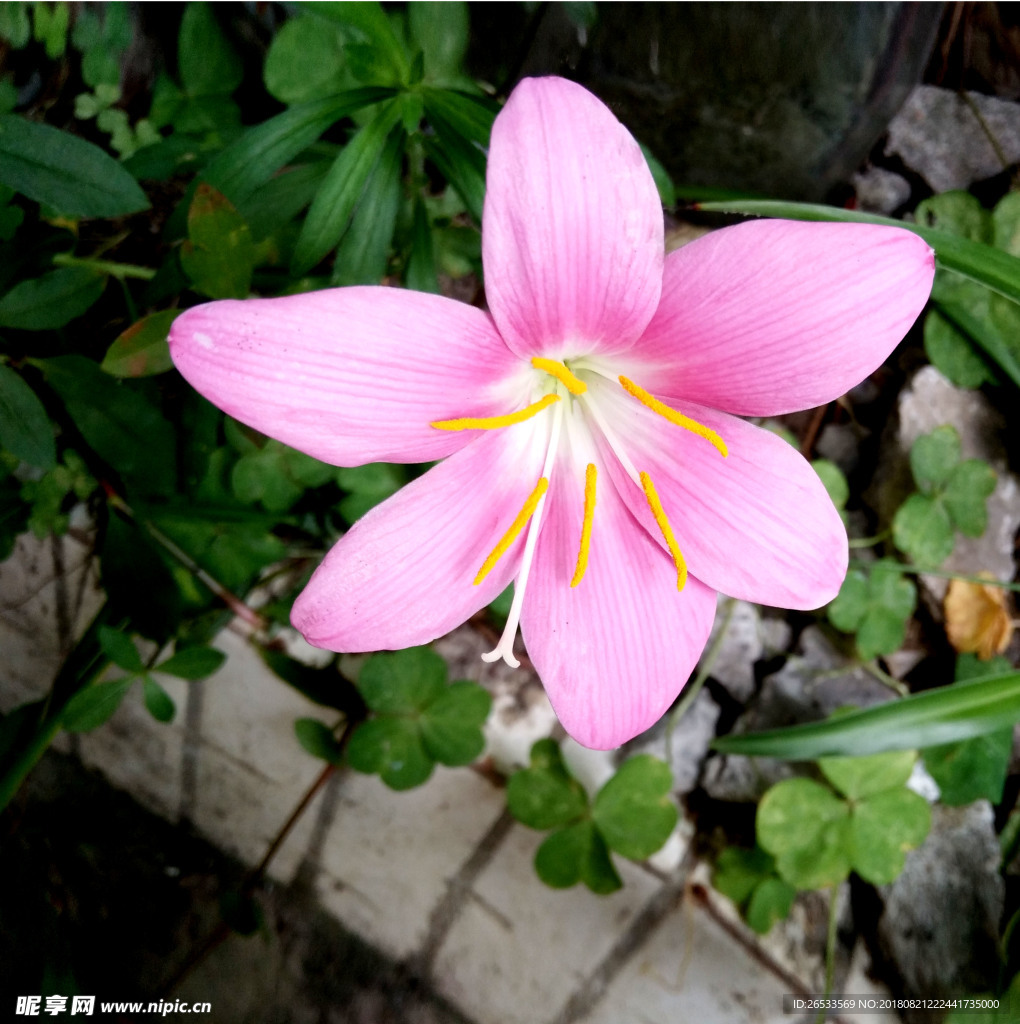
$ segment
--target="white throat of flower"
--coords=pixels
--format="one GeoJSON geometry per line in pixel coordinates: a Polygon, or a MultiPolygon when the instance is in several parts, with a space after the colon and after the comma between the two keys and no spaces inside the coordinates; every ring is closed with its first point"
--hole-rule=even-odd
{"type": "Polygon", "coordinates": [[[587,568],[594,519],[597,473],[593,430],[599,432],[625,472],[641,489],[676,567],[678,590],[683,590],[687,577],[687,567],[649,473],[637,470],[621,443],[607,415],[588,386],[598,378],[617,380],[625,392],[655,413],[708,441],[724,458],[729,454],[725,442],[713,431],[661,402],[627,377],[614,375],[602,357],[588,357],[563,361],[534,357],[530,362],[538,374],[532,394],[540,397],[521,409],[505,415],[485,418],[466,418],[432,422],[433,427],[444,430],[496,429],[517,424],[546,413],[552,416],[542,475],[515,520],[488,556],[472,582],[479,584],[509,549],[525,527],[528,529],[520,567],[514,582],[514,595],[506,626],[495,648],[481,657],[489,663],[502,659],[513,668],[520,667],[513,648],[538,538],[550,480],[562,439],[586,462],[583,519],[577,563],[570,587],[580,584],[587,568]],[[575,416],[575,403],[586,416],[575,416]],[[565,417],[569,427],[563,439],[565,417]]]}

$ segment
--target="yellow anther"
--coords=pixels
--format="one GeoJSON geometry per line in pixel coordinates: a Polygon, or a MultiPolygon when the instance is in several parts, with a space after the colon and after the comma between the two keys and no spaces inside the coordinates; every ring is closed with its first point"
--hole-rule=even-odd
{"type": "Polygon", "coordinates": [[[677,587],[678,591],[683,591],[687,578],[687,567],[684,559],[671,528],[654,485],[649,475],[642,471],[640,478],[645,495],[652,513],[673,558],[678,574],[677,587]]]}
{"type": "Polygon", "coordinates": [[[571,394],[579,395],[587,392],[587,384],[575,376],[566,366],[563,362],[540,357],[533,357],[531,361],[533,367],[550,374],[563,384],[571,394]]]}
{"type": "Polygon", "coordinates": [[[515,412],[501,416],[478,418],[463,418],[431,422],[431,426],[440,430],[455,431],[471,429],[494,429],[514,425],[525,421],[535,416],[559,400],[559,396],[554,394],[548,394],[538,401],[515,412]]]}
{"type": "Polygon", "coordinates": [[[582,580],[586,571],[588,563],[594,512],[596,501],[596,484],[597,470],[594,464],[589,463],[586,470],[583,520],[579,551],[575,571],[570,585],[575,588],[582,580]]]}
{"type": "Polygon", "coordinates": [[[702,424],[684,415],[661,402],[649,393],[624,376],[620,376],[619,380],[624,389],[643,404],[669,421],[709,441],[720,453],[724,457],[728,457],[728,449],[726,444],[718,434],[702,424]]]}
{"type": "Polygon", "coordinates": [[[512,524],[484,562],[473,581],[474,585],[479,585],[506,552],[520,533],[538,506],[548,487],[548,481],[547,477],[541,477],[539,481],[512,524]]]}

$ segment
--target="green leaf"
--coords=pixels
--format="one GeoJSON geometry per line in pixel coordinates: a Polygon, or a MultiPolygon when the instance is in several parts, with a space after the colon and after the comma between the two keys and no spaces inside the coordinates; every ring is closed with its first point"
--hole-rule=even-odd
{"type": "Polygon", "coordinates": [[[746,921],[757,934],[766,935],[777,921],[785,919],[789,914],[798,891],[784,880],[777,877],[764,879],[755,889],[748,902],[746,910],[746,921]]]}
{"type": "Polygon", "coordinates": [[[106,626],[100,626],[99,631],[99,641],[101,649],[117,666],[134,675],[144,673],[145,667],[131,637],[124,633],[106,626]]]}
{"type": "Polygon", "coordinates": [[[903,643],[906,621],[912,613],[916,603],[916,588],[897,571],[894,563],[890,564],[883,560],[873,564],[868,574],[856,569],[849,571],[839,594],[829,607],[828,616],[833,625],[844,632],[857,632],[857,649],[865,660],[897,650],[903,643]]]}
{"type": "Polygon", "coordinates": [[[996,247],[1015,256],[1020,256],[1020,193],[1013,191],[1008,193],[999,201],[992,213],[993,227],[993,240],[996,247]]]}
{"type": "Polygon", "coordinates": [[[180,250],[181,265],[196,290],[211,298],[245,298],[249,294],[252,276],[257,259],[257,251],[248,225],[225,196],[208,185],[200,184],[196,191],[188,213],[188,240],[180,250]]]}
{"type": "Polygon", "coordinates": [[[716,862],[712,880],[714,888],[740,906],[746,903],[760,883],[767,878],[774,876],[775,870],[775,861],[771,854],[757,846],[752,849],[728,847],[722,851],[716,862]]]}
{"type": "Polygon", "coordinates": [[[97,301],[105,288],[106,277],[86,268],[69,267],[50,271],[37,278],[21,282],[0,299],[0,326],[28,330],[39,330],[59,328],[81,315],[97,301]]]}
{"type": "Polygon", "coordinates": [[[640,148],[654,180],[662,205],[670,208],[676,204],[676,189],[671,177],[666,169],[647,146],[640,144],[640,148]]]}
{"type": "Polygon", "coordinates": [[[643,860],[661,848],[675,827],[678,819],[678,812],[670,796],[673,775],[665,763],[649,755],[638,755],[625,762],[597,794],[592,807],[592,817],[602,836],[611,849],[631,859],[643,860]]]}
{"type": "MultiPolygon", "coordinates": [[[[291,450],[279,442],[269,441],[264,447],[242,455],[231,471],[231,487],[238,500],[247,503],[259,502],[268,510],[274,512],[285,512],[304,494],[305,485],[297,479],[291,470],[287,454],[291,450]]],[[[332,466],[327,471],[332,474],[332,466]]]]}
{"type": "Polygon", "coordinates": [[[48,382],[61,397],[80,432],[95,452],[144,493],[164,495],[172,493],[176,486],[175,435],[169,423],[141,394],[104,373],[96,363],[76,354],[38,361],[48,382]]]}
{"type": "Polygon", "coordinates": [[[70,15],[70,5],[62,0],[56,3],[35,3],[33,9],[34,28],[33,35],[36,40],[44,44],[47,57],[51,60],[56,60],[63,56],[67,46],[70,15]]]}
{"type": "Polygon", "coordinates": [[[206,678],[214,674],[222,665],[226,659],[226,655],[219,650],[209,647],[188,647],[177,652],[169,658],[154,667],[153,671],[170,675],[187,680],[197,680],[206,678]]]}
{"type": "Polygon", "coordinates": [[[869,576],[860,569],[851,569],[845,578],[838,595],[828,607],[828,618],[837,629],[849,633],[856,632],[861,625],[869,609],[869,576]]]}
{"type": "Polygon", "coordinates": [[[433,82],[454,81],[459,76],[469,40],[470,22],[468,5],[460,0],[445,0],[441,2],[428,2],[421,0],[408,6],[408,25],[411,37],[424,54],[424,69],[426,80],[433,82]]]}
{"type": "Polygon", "coordinates": [[[229,95],[240,85],[243,77],[243,67],[240,59],[220,28],[210,4],[203,2],[191,2],[186,5],[181,24],[178,45],[178,65],[183,86],[191,96],[229,95]]]}
{"type": "Polygon", "coordinates": [[[15,50],[23,49],[28,43],[31,37],[31,27],[28,15],[28,3],[17,1],[0,4],[0,37],[8,41],[15,50]]]}
{"type": "Polygon", "coordinates": [[[943,501],[956,529],[970,537],[980,537],[987,527],[987,499],[995,489],[997,482],[996,474],[988,464],[978,459],[969,459],[960,463],[952,470],[944,492],[943,501]]]}
{"type": "Polygon", "coordinates": [[[75,694],[67,703],[61,717],[61,725],[67,732],[83,732],[90,731],[104,724],[113,716],[128,691],[135,681],[134,676],[122,679],[96,683],[75,694]]]}
{"type": "Polygon", "coordinates": [[[302,718],[295,721],[294,728],[295,734],[300,744],[304,750],[313,756],[333,764],[338,764],[342,761],[343,750],[333,731],[319,720],[310,718],[302,718]]]}
{"type": "Polygon", "coordinates": [[[121,333],[109,347],[101,364],[101,369],[116,377],[147,377],[165,372],[173,367],[167,339],[171,325],[181,311],[172,309],[154,313],[141,319],[121,333]]]}
{"type": "Polygon", "coordinates": [[[438,762],[450,766],[470,765],[481,753],[486,742],[481,728],[491,709],[492,699],[489,693],[475,682],[457,681],[450,686],[425,708],[420,719],[421,734],[426,749],[431,757],[438,762]]]}
{"type": "MultiPolygon", "coordinates": [[[[425,110],[437,137],[425,136],[424,141],[427,155],[457,192],[477,223],[481,223],[485,192],[486,157],[481,142],[466,136],[449,122],[436,110],[437,102],[441,96],[445,99],[454,94],[425,90],[425,110]]],[[[476,125],[468,124],[470,130],[476,130],[476,125]]],[[[479,108],[487,116],[489,111],[479,108]]],[[[447,107],[440,105],[440,109],[446,111],[447,107]]]]}
{"type": "Polygon", "coordinates": [[[961,456],[960,438],[954,426],[948,424],[939,427],[930,433],[917,438],[911,449],[910,460],[912,470],[915,480],[920,487],[936,487],[946,482],[950,472],[959,461],[961,456]]]}
{"type": "Polygon", "coordinates": [[[390,101],[348,142],[330,169],[312,204],[295,247],[291,269],[298,276],[310,270],[339,242],[364,191],[366,183],[382,156],[389,133],[399,119],[400,110],[397,101],[390,101]]]}
{"type": "Polygon", "coordinates": [[[917,758],[916,752],[909,750],[857,757],[823,758],[818,763],[821,771],[834,788],[851,800],[856,800],[884,790],[904,785],[910,777],[917,758]]]}
{"type": "Polygon", "coordinates": [[[543,842],[536,853],[535,862],[536,873],[543,882],[553,888],[568,888],[582,880],[595,894],[606,895],[622,888],[622,882],[611,861],[607,847],[591,821],[583,821],[554,833],[543,842]]]}
{"type": "Polygon", "coordinates": [[[713,748],[722,752],[800,760],[812,760],[820,757],[877,753],[882,751],[924,748],[1001,730],[1020,721],[1020,672],[1008,672],[965,683],[958,683],[844,715],[837,719],[757,733],[720,737],[714,741],[713,748]]]}
{"type": "Polygon", "coordinates": [[[318,17],[306,15],[286,21],[274,36],[264,63],[263,74],[266,87],[270,94],[283,103],[294,104],[337,95],[341,92],[346,78],[343,57],[343,35],[338,27],[318,17]]]}
{"type": "Polygon", "coordinates": [[[354,732],[348,746],[348,762],[355,770],[370,774],[379,774],[383,782],[392,789],[402,791],[423,784],[432,773],[434,763],[424,748],[419,732],[412,721],[403,718],[380,717],[361,723],[354,732]]]}
{"type": "Polygon", "coordinates": [[[157,681],[146,673],[142,677],[144,703],[150,714],[159,722],[168,723],[173,720],[176,712],[176,707],[173,700],[163,687],[157,681]]]}
{"type": "Polygon", "coordinates": [[[925,766],[940,788],[940,801],[949,806],[961,806],[979,799],[987,799],[995,806],[1002,798],[1011,755],[1013,731],[1008,728],[955,743],[931,747],[923,751],[925,766]]]}
{"type": "Polygon", "coordinates": [[[840,510],[844,508],[849,498],[849,485],[845,476],[840,468],[834,463],[825,459],[814,460],[811,464],[821,480],[835,507],[840,510]]]}
{"type": "Polygon", "coordinates": [[[919,203],[915,211],[916,222],[922,226],[948,232],[974,241],[988,244],[992,242],[993,229],[991,215],[982,206],[979,200],[966,191],[955,190],[936,195],[919,203]]]}
{"type": "Polygon", "coordinates": [[[56,450],[52,425],[42,403],[32,389],[16,371],[0,363],[0,448],[12,454],[18,459],[44,470],[54,469],[56,463],[56,450]]]}
{"type": "Polygon", "coordinates": [[[952,521],[944,503],[939,499],[920,494],[912,494],[897,511],[893,521],[893,540],[897,547],[908,555],[912,562],[920,566],[937,567],[952,553],[954,542],[952,521]]]}
{"type": "Polygon", "coordinates": [[[412,247],[406,270],[406,282],[408,287],[417,291],[436,293],[440,291],[436,268],[435,255],[432,239],[431,227],[424,202],[419,196],[415,202],[412,241],[412,247]]]}
{"type": "Polygon", "coordinates": [[[1020,259],[978,242],[944,231],[880,216],[820,205],[771,200],[739,200],[733,201],[699,203],[697,207],[701,210],[811,221],[829,221],[883,224],[909,230],[923,238],[935,251],[939,264],[969,278],[1016,302],[1020,302],[1020,259]]]}
{"type": "Polygon", "coordinates": [[[386,463],[371,463],[364,466],[351,468],[342,468],[336,471],[336,478],[339,485],[352,493],[340,501],[339,509],[344,518],[350,525],[372,508],[397,491],[407,482],[407,470],[402,466],[386,463]]]}
{"type": "Polygon", "coordinates": [[[75,217],[117,217],[147,209],[149,202],[136,181],[120,164],[96,146],[50,126],[30,122],[16,115],[0,115],[0,182],[15,189],[33,200],[75,217]]]}
{"type": "Polygon", "coordinates": [[[931,822],[930,807],[924,798],[906,788],[892,788],[871,795],[852,808],[850,825],[851,857],[853,868],[864,880],[876,885],[889,884],[900,874],[903,868],[905,852],[920,845],[928,834],[931,822]]]}
{"type": "Polygon", "coordinates": [[[429,647],[422,646],[399,651],[374,654],[367,660],[360,673],[356,685],[369,708],[379,714],[411,714],[427,707],[446,690],[447,670],[445,661],[429,647]]]}
{"type": "Polygon", "coordinates": [[[254,199],[259,189],[293,158],[317,140],[326,129],[343,118],[390,95],[390,90],[375,88],[349,90],[336,96],[299,105],[250,129],[213,159],[202,173],[201,178],[224,194],[244,213],[248,202],[254,199]]]}
{"type": "Polygon", "coordinates": [[[342,26],[347,40],[346,53],[353,73],[362,80],[390,84],[406,83],[410,69],[404,48],[395,35],[388,19],[379,3],[353,0],[321,0],[301,5],[311,13],[331,19],[342,26]]]}
{"type": "Polygon", "coordinates": [[[587,812],[588,802],[583,786],[566,771],[557,743],[551,740],[536,742],[531,751],[531,766],[514,773],[507,783],[507,804],[511,814],[524,825],[539,830],[555,828],[575,821],[587,812]]]}
{"type": "Polygon", "coordinates": [[[968,336],[958,329],[937,310],[930,310],[924,322],[924,344],[927,357],[936,368],[953,383],[960,387],[971,389],[979,388],[985,383],[995,383],[995,377],[984,358],[976,352],[968,336]]]}

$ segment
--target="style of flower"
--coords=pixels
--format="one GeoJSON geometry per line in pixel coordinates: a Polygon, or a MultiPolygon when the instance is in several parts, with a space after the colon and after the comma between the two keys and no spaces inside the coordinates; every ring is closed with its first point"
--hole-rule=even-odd
{"type": "Polygon", "coordinates": [[[617,746],[652,725],[674,701],[700,656],[712,627],[717,593],[797,610],[818,607],[836,596],[847,569],[847,538],[840,518],[811,466],[785,440],[736,416],[772,416],[827,403],[864,379],[886,359],[926,303],[934,272],[933,253],[906,230],[866,225],[758,221],[716,231],[665,257],[661,203],[639,146],[601,101],[569,80],[527,79],[517,87],[492,127],[482,238],[488,313],[443,297],[384,287],[351,287],[280,298],[216,302],[194,308],[175,320],[169,344],[178,369],[205,396],[239,421],[336,466],[444,460],[357,522],[329,553],[292,609],[294,624],[313,645],[346,652],[397,649],[429,642],[460,624],[514,583],[514,600],[503,636],[487,659],[517,664],[512,648],[518,627],[560,720],[578,742],[597,749],[617,746]]]}

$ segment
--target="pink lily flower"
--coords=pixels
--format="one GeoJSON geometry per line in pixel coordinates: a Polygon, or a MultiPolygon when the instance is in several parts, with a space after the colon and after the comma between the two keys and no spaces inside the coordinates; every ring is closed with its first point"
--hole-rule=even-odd
{"type": "Polygon", "coordinates": [[[293,623],[313,645],[346,652],[397,649],[429,642],[462,623],[514,581],[515,594],[505,633],[487,659],[517,664],[512,648],[518,628],[564,728],[585,746],[615,747],[651,726],[672,704],[699,659],[713,622],[717,592],[753,602],[798,609],[820,607],[838,594],[849,554],[843,523],[810,465],[786,441],[736,416],[771,416],[820,405],[840,396],[882,364],[924,307],[934,275],[933,252],[914,233],[879,226],[760,221],[716,231],[664,258],[662,206],[635,140],[598,99],[569,80],[527,79],[516,88],[492,129],[483,224],[483,257],[489,313],[442,297],[393,288],[352,287],[281,298],[215,302],[188,310],[173,325],[169,344],[179,371],[227,414],[333,465],[444,460],[358,521],[329,553],[294,606],[293,623]]]}

